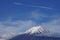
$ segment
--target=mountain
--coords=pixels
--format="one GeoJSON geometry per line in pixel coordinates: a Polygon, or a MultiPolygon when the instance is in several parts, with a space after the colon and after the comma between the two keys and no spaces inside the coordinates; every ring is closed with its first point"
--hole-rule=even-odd
{"type": "Polygon", "coordinates": [[[35,26],[37,27],[33,27],[26,31],[26,33],[33,34],[39,34],[46,33],[50,32],[46,30],[40,26],[35,26]]]}
{"type": "Polygon", "coordinates": [[[27,30],[25,33],[30,35],[39,36],[50,36],[59,37],[60,35],[57,33],[55,33],[43,28],[44,27],[38,26],[34,26],[36,27],[33,27],[27,30]]]}
{"type": "Polygon", "coordinates": [[[42,28],[44,27],[38,26],[34,26],[36,27],[33,27],[27,30],[25,33],[30,35],[41,36],[51,36],[52,34],[49,30],[42,28]]]}
{"type": "Polygon", "coordinates": [[[8,40],[60,40],[59,34],[53,33],[52,33],[49,31],[40,26],[35,26],[37,27],[33,27],[29,29],[25,32],[22,34],[16,36],[8,40]]]}

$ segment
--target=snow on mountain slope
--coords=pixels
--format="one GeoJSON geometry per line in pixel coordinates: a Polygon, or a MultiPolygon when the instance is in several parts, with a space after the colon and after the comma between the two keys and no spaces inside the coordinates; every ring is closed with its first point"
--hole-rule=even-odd
{"type": "Polygon", "coordinates": [[[37,34],[42,33],[48,33],[49,31],[44,29],[44,28],[40,26],[35,26],[37,27],[33,27],[26,31],[26,33],[33,34],[39,33],[37,34]]]}
{"type": "Polygon", "coordinates": [[[57,32],[57,34],[48,30],[43,28],[44,27],[38,26],[34,26],[36,27],[33,27],[29,29],[24,33],[32,35],[34,34],[36,36],[47,36],[52,37],[57,36],[55,37],[60,37],[60,36],[57,32]]]}

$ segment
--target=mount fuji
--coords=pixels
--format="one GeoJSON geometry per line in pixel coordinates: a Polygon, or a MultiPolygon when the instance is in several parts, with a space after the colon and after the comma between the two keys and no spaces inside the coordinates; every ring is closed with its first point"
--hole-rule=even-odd
{"type": "Polygon", "coordinates": [[[60,37],[59,33],[52,32],[48,30],[43,28],[44,27],[38,26],[34,26],[36,27],[33,27],[27,30],[25,33],[30,35],[39,36],[44,36],[55,37],[60,37]]]}
{"type": "Polygon", "coordinates": [[[27,30],[25,33],[32,35],[33,34],[38,35],[39,34],[43,34],[50,33],[50,31],[46,30],[42,27],[40,26],[35,26],[37,27],[33,27],[27,30]]]}
{"type": "Polygon", "coordinates": [[[38,26],[34,26],[36,27],[33,27],[29,29],[25,32],[14,37],[8,40],[60,40],[60,34],[58,33],[50,32],[49,30],[42,28],[44,27],[38,26]]]}

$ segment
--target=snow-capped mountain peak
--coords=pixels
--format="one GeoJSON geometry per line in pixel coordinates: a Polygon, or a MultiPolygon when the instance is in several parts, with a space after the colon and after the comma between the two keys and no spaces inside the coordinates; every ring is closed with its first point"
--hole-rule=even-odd
{"type": "Polygon", "coordinates": [[[58,32],[57,34],[46,29],[40,26],[37,26],[33,27],[29,29],[24,33],[28,34],[38,36],[44,36],[55,37],[60,37],[60,34],[58,32]]]}
{"type": "Polygon", "coordinates": [[[42,27],[40,26],[36,26],[34,27],[33,27],[26,31],[26,33],[33,34],[39,33],[38,34],[42,33],[46,33],[49,32],[42,27]]]}

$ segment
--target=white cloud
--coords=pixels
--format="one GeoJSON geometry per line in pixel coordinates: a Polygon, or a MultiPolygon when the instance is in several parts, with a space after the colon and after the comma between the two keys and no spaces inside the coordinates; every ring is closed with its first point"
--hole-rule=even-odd
{"type": "Polygon", "coordinates": [[[36,13],[32,12],[31,18],[39,20],[37,19],[39,19],[43,16],[38,13],[36,13]]]}
{"type": "Polygon", "coordinates": [[[30,7],[38,8],[49,9],[53,9],[53,8],[45,6],[41,6],[31,5],[24,4],[16,2],[12,3],[18,5],[24,5],[30,7]]]}
{"type": "Polygon", "coordinates": [[[0,20],[0,40],[6,40],[19,34],[23,33],[23,31],[25,31],[31,27],[36,25],[36,23],[34,21],[30,20],[22,21],[24,20],[18,20],[14,21],[8,20],[6,21],[1,22],[0,20]]]}
{"type": "Polygon", "coordinates": [[[42,26],[43,26],[49,30],[51,30],[51,31],[60,33],[60,18],[56,18],[58,19],[55,19],[49,22],[43,23],[42,22],[42,26]]]}
{"type": "Polygon", "coordinates": [[[48,9],[52,9],[54,8],[43,6],[33,6],[31,7],[40,8],[48,9]]]}
{"type": "Polygon", "coordinates": [[[37,24],[33,21],[31,20],[26,21],[18,20],[16,21],[12,21],[14,22],[10,21],[0,22],[0,34],[11,33],[12,32],[16,33],[24,31],[33,26],[37,24]]]}
{"type": "Polygon", "coordinates": [[[12,3],[18,5],[24,5],[24,4],[16,2],[12,3]]]}
{"type": "Polygon", "coordinates": [[[29,18],[37,20],[47,17],[49,17],[43,13],[40,12],[40,10],[36,10],[29,13],[31,14],[29,18]]]}

